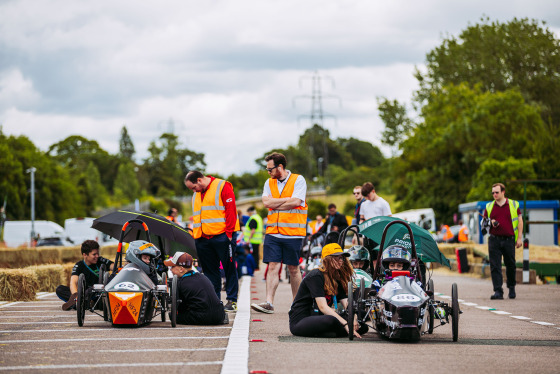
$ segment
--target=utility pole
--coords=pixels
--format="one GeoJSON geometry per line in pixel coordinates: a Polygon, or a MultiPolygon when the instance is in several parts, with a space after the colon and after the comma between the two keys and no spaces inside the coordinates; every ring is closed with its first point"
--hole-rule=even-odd
{"type": "Polygon", "coordinates": [[[31,195],[31,223],[30,242],[32,242],[35,237],[35,228],[34,224],[35,218],[35,186],[34,175],[36,171],[36,167],[32,167],[28,169],[27,168],[26,173],[31,173],[31,191],[30,189],[31,195]]]}
{"type": "Polygon", "coordinates": [[[324,99],[335,99],[339,101],[339,106],[342,106],[341,100],[338,96],[330,95],[323,95],[321,84],[322,79],[330,81],[334,90],[335,86],[334,79],[328,76],[321,77],[316,70],[312,76],[301,77],[299,83],[300,88],[302,88],[302,81],[305,79],[310,79],[312,83],[312,91],[311,95],[301,95],[293,98],[293,106],[295,106],[295,100],[299,98],[311,99],[311,111],[309,115],[298,115],[298,125],[302,118],[309,118],[311,126],[318,125],[323,131],[323,137],[322,141],[323,145],[323,156],[310,154],[309,157],[310,162],[316,159],[322,161],[318,161],[319,178],[321,175],[321,165],[324,172],[324,177],[327,188],[330,184],[328,170],[329,159],[326,132],[323,120],[326,118],[333,118],[336,126],[337,123],[336,116],[324,112],[322,101],[324,99]]]}

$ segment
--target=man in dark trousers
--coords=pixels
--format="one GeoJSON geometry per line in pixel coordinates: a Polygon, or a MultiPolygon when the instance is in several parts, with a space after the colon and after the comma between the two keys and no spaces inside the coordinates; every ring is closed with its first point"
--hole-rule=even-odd
{"type": "Polygon", "coordinates": [[[233,188],[230,182],[209,176],[204,176],[200,171],[189,171],[185,178],[185,185],[194,192],[192,200],[193,212],[193,236],[195,240],[198,258],[204,273],[210,280],[214,286],[215,292],[219,299],[222,286],[220,268],[220,261],[224,269],[226,280],[226,292],[227,302],[224,308],[228,312],[237,312],[238,279],[234,257],[234,252],[236,244],[234,233],[240,230],[233,188]]]}
{"type": "Polygon", "coordinates": [[[168,260],[164,261],[164,265],[171,267],[171,272],[178,277],[177,290],[177,295],[181,302],[177,308],[177,323],[191,325],[209,325],[228,324],[229,320],[226,314],[222,303],[215,294],[213,285],[206,276],[193,270],[193,259],[191,255],[184,252],[176,252],[174,256],[168,260]]]}
{"type": "Polygon", "coordinates": [[[337,208],[335,204],[331,203],[328,207],[328,214],[325,220],[325,224],[323,226],[319,231],[319,232],[327,234],[333,231],[340,232],[349,226],[345,215],[341,214],[342,213],[337,212],[337,208]]]}
{"type": "Polygon", "coordinates": [[[491,274],[494,292],[490,299],[503,299],[503,295],[502,256],[506,268],[507,286],[509,290],[508,298],[513,299],[517,296],[515,292],[516,278],[515,249],[522,246],[522,237],[518,234],[523,232],[523,222],[518,201],[505,198],[505,186],[501,183],[497,183],[492,186],[492,193],[494,201],[487,204],[484,217],[489,217],[491,221],[488,242],[489,255],[491,274]]]}

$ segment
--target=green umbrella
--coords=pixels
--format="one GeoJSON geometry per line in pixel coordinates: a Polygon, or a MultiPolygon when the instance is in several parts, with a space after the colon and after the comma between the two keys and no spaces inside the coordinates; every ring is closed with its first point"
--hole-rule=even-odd
{"type": "MultiPolygon", "coordinates": [[[[417,254],[418,258],[424,262],[436,262],[451,267],[449,262],[439,250],[437,244],[428,231],[413,223],[407,222],[410,225],[414,239],[417,254]]],[[[368,220],[359,225],[359,232],[366,237],[378,243],[381,243],[384,230],[388,223],[395,221],[403,221],[399,218],[384,216],[379,216],[368,220]]],[[[384,248],[396,244],[401,245],[410,250],[411,244],[408,229],[403,225],[399,224],[395,224],[388,228],[385,238],[384,248]]]]}

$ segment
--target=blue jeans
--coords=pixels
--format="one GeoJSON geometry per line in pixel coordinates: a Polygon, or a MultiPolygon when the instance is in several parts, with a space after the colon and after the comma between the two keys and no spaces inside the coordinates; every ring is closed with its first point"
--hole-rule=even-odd
{"type": "Polygon", "coordinates": [[[226,294],[227,300],[237,301],[239,285],[235,262],[233,256],[233,252],[235,249],[235,244],[230,241],[225,233],[215,236],[210,239],[202,238],[196,239],[196,246],[198,258],[204,274],[208,277],[212,284],[219,299],[221,298],[220,294],[222,286],[221,284],[220,263],[222,263],[226,279],[226,294]]]}

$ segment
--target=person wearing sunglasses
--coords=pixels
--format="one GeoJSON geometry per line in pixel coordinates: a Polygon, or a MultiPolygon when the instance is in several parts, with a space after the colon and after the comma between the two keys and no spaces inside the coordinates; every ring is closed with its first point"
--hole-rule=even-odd
{"type": "Polygon", "coordinates": [[[516,281],[515,247],[520,248],[522,245],[522,237],[518,234],[523,231],[523,222],[519,202],[505,197],[505,186],[501,183],[495,183],[492,187],[492,194],[494,201],[487,204],[484,213],[484,218],[490,218],[490,226],[488,242],[488,246],[490,265],[494,294],[490,297],[492,300],[499,299],[503,299],[503,294],[502,257],[506,268],[507,286],[509,290],[508,298],[513,299],[516,297],[515,287],[516,281]]]}
{"type": "MultiPolygon", "coordinates": [[[[300,251],[303,239],[307,234],[307,215],[306,192],[307,188],[305,178],[286,169],[287,162],[285,155],[275,152],[265,158],[267,171],[271,177],[265,182],[262,198],[263,204],[268,210],[266,233],[263,246],[263,262],[268,264],[270,274],[277,274],[283,262],[290,272],[290,283],[294,298],[302,279],[299,266],[300,251]]],[[[254,302],[251,306],[254,310],[265,313],[274,313],[273,303],[276,290],[278,286],[279,280],[276,276],[268,276],[266,280],[266,302],[258,304],[254,302]]]]}

